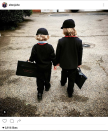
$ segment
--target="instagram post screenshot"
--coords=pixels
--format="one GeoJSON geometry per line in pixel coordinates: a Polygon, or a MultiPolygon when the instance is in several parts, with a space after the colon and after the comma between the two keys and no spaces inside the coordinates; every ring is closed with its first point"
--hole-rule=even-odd
{"type": "Polygon", "coordinates": [[[13,131],[17,130],[20,131],[57,131],[76,131],[88,131],[86,130],[108,131],[108,1],[80,1],[74,1],[70,0],[66,1],[61,0],[55,1],[50,0],[30,1],[14,1],[0,1],[0,131],[6,131],[4,130],[13,131]]]}

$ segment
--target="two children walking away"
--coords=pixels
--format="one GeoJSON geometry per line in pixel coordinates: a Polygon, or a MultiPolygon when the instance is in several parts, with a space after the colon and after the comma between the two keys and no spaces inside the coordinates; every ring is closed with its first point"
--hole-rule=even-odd
{"type": "Polygon", "coordinates": [[[51,72],[52,64],[52,62],[54,66],[58,65],[62,68],[61,75],[61,81],[60,79],[61,86],[64,86],[66,83],[68,78],[68,85],[67,89],[68,97],[72,97],[72,95],[74,91],[74,85],[76,74],[77,67],[81,67],[80,66],[82,63],[82,54],[83,50],[82,45],[82,40],[77,37],[76,36],[76,30],[74,29],[75,25],[75,23],[72,19],[68,19],[64,21],[62,26],[61,29],[63,29],[63,33],[65,36],[58,40],[58,42],[56,50],[56,54],[55,56],[54,49],[52,46],[53,45],[48,44],[47,41],[49,39],[49,35],[47,30],[44,28],[39,28],[36,34],[36,38],[38,41],[38,43],[34,45],[32,49],[31,54],[29,61],[33,62],[34,61],[36,62],[38,70],[38,76],[36,81],[37,85],[38,94],[37,95],[38,100],[40,100],[42,99],[42,95],[45,87],[45,91],[49,91],[50,87],[51,87],[50,82],[51,72]]]}

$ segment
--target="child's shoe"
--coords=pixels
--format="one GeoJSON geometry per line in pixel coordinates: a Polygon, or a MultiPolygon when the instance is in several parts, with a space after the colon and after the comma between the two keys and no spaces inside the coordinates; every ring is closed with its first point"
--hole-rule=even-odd
{"type": "Polygon", "coordinates": [[[66,83],[63,83],[60,81],[61,86],[65,86],[66,83]]]}
{"type": "Polygon", "coordinates": [[[71,98],[72,96],[72,94],[68,94],[68,97],[71,98]]]}
{"type": "Polygon", "coordinates": [[[68,88],[67,90],[68,96],[70,99],[73,95],[74,89],[71,94],[68,92],[68,88]]]}
{"type": "Polygon", "coordinates": [[[49,90],[51,86],[51,84],[47,89],[45,86],[45,91],[49,91],[49,90]]]}
{"type": "Polygon", "coordinates": [[[37,97],[39,101],[42,100],[42,95],[43,94],[39,93],[38,92],[37,97]]]}

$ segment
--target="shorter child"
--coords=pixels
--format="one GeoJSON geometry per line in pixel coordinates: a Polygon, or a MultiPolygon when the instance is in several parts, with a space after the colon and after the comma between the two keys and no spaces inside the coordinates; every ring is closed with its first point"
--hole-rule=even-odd
{"type": "Polygon", "coordinates": [[[37,85],[37,89],[38,93],[37,96],[38,100],[41,100],[42,99],[42,95],[44,90],[44,85],[45,87],[45,91],[49,91],[50,87],[51,87],[50,82],[51,73],[52,63],[53,62],[54,67],[56,64],[56,58],[53,47],[51,46],[53,45],[48,44],[47,40],[49,39],[49,35],[47,30],[44,28],[39,28],[37,31],[36,36],[36,40],[38,40],[38,43],[34,45],[32,49],[31,54],[29,61],[33,62],[34,60],[36,63],[37,67],[38,71],[37,69],[38,76],[36,81],[37,85]]]}

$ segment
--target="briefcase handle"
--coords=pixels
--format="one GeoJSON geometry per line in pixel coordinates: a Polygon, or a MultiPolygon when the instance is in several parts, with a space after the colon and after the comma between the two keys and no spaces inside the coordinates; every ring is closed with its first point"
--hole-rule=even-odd
{"type": "Polygon", "coordinates": [[[81,68],[79,66],[78,68],[81,73],[81,68]]]}
{"type": "Polygon", "coordinates": [[[27,60],[26,62],[35,63],[34,61],[32,62],[27,60]]]}
{"type": "Polygon", "coordinates": [[[83,75],[83,74],[80,67],[78,67],[78,69],[79,75],[83,75]]]}

